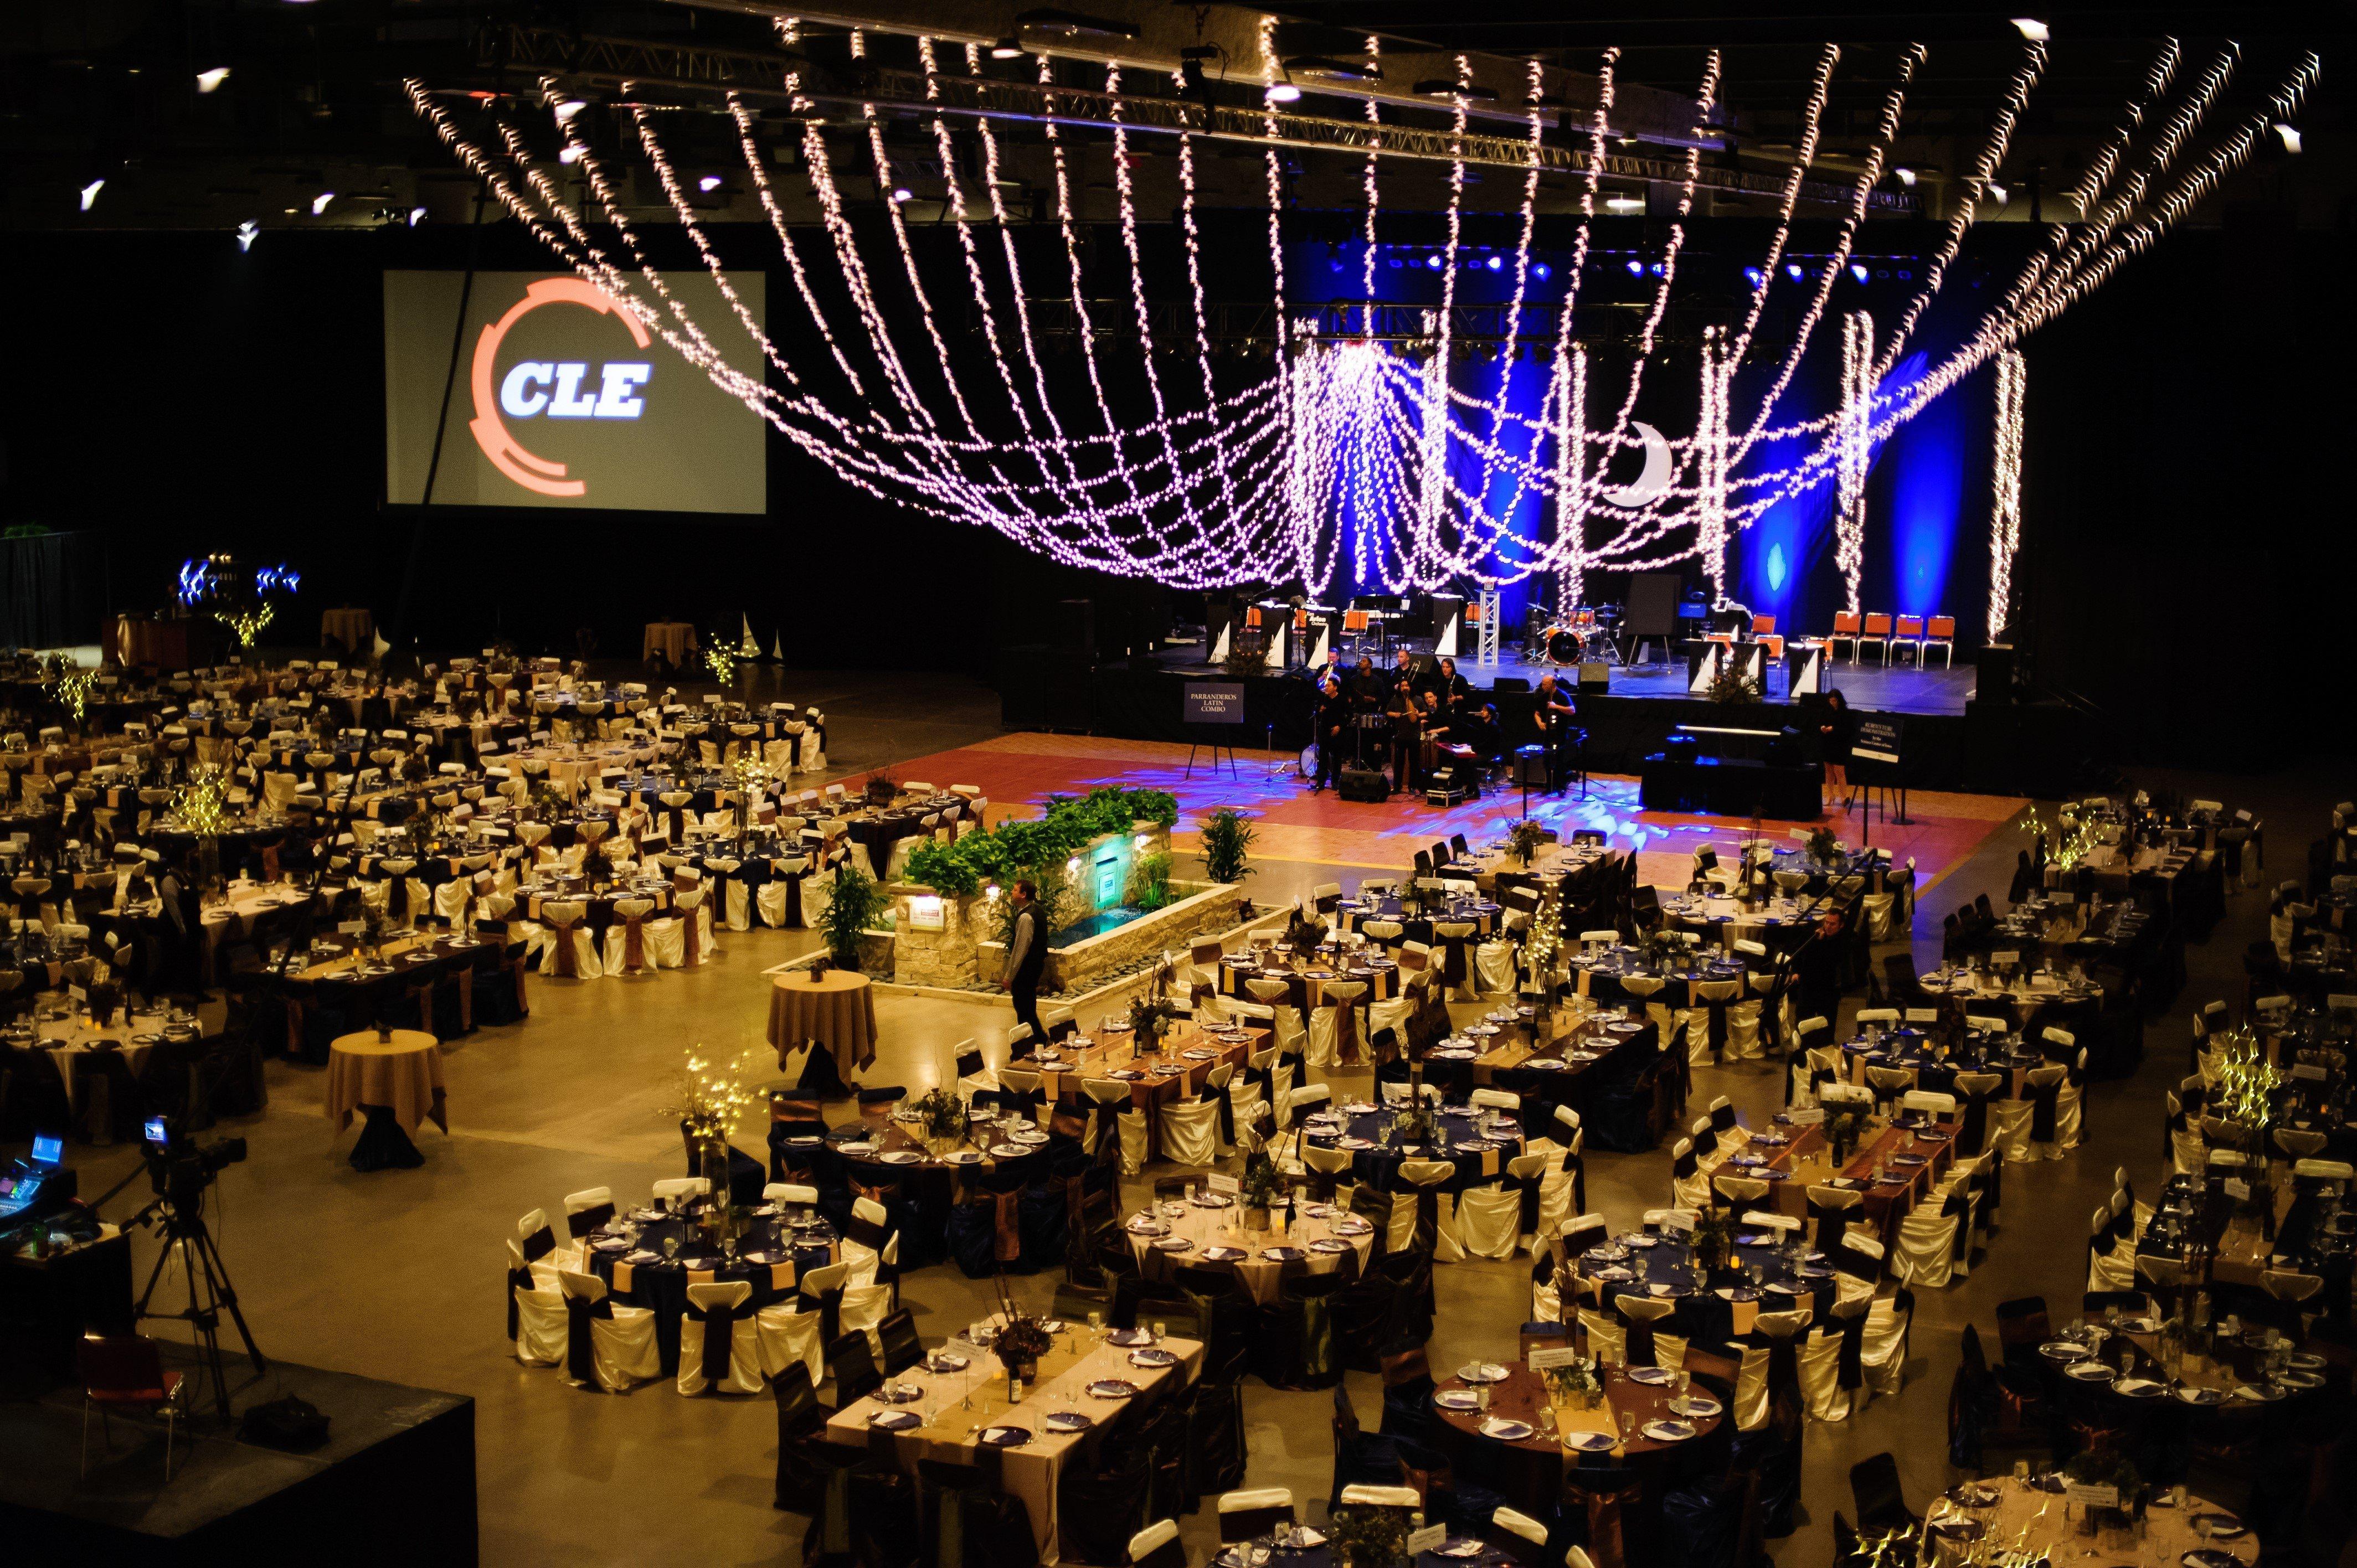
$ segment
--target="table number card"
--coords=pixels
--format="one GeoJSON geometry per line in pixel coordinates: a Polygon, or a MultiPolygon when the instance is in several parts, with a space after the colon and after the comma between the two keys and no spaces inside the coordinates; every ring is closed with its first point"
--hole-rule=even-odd
{"type": "Polygon", "coordinates": [[[1556,1368],[1580,1363],[1585,1359],[1576,1348],[1568,1346],[1534,1349],[1527,1357],[1527,1364],[1534,1372],[1542,1372],[1556,1368]]]}
{"type": "Polygon", "coordinates": [[[1442,1524],[1433,1524],[1412,1532],[1405,1539],[1405,1550],[1411,1556],[1439,1548],[1447,1540],[1447,1527],[1442,1524]]]}
{"type": "Polygon", "coordinates": [[[2067,1488],[2067,1497],[2070,1501],[2089,1509],[2095,1508],[2115,1509],[2119,1507],[2119,1493],[2117,1486],[2070,1484],[2067,1488]]]}
{"type": "Polygon", "coordinates": [[[1663,1231],[1691,1236],[1695,1227],[1695,1219],[1692,1215],[1676,1211],[1669,1211],[1663,1214],[1662,1224],[1663,1231]]]}
{"type": "Polygon", "coordinates": [[[2251,1195],[2251,1187],[2245,1179],[2235,1177],[2227,1177],[2223,1183],[2223,1192],[2228,1197],[2238,1202],[2249,1200],[2251,1195]]]}
{"type": "Polygon", "coordinates": [[[1825,1112],[1820,1108],[1796,1109],[1789,1113],[1792,1124],[1798,1126],[1810,1126],[1822,1124],[1824,1119],[1825,1112]]]}
{"type": "Polygon", "coordinates": [[[1207,1191],[1216,1195],[1237,1196],[1240,1192],[1240,1178],[1234,1176],[1213,1173],[1207,1176],[1207,1191]]]}

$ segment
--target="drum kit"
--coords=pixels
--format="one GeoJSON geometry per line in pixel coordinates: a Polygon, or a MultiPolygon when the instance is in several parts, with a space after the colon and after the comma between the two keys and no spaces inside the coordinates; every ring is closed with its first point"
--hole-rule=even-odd
{"type": "Polygon", "coordinates": [[[1534,661],[1567,669],[1593,660],[1616,664],[1621,661],[1612,633],[1622,615],[1619,606],[1580,607],[1544,627],[1537,637],[1534,661]]]}

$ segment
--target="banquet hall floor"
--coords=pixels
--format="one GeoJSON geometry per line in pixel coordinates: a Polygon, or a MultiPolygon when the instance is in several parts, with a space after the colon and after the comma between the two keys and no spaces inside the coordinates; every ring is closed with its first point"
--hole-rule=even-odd
{"type": "MultiPolygon", "coordinates": [[[[268,1355],[469,1395],[476,1400],[483,1558],[503,1563],[795,1563],[805,1521],[769,1506],[775,1423],[769,1401],[684,1400],[662,1383],[612,1397],[565,1388],[554,1371],[518,1367],[500,1335],[501,1246],[520,1214],[588,1186],[609,1185],[626,1200],[683,1168],[665,1080],[684,1045],[760,1050],[770,967],[811,947],[808,932],[728,934],[713,966],[647,979],[534,983],[530,1023],[481,1032],[448,1049],[450,1134],[422,1131],[423,1167],[363,1176],[344,1162],[351,1143],[320,1117],[321,1074],[273,1064],[270,1111],[230,1128],[252,1139],[252,1158],[224,1172],[210,1215],[250,1322],[268,1355]]],[[[2143,1195],[2158,1187],[2160,1089],[2182,1074],[2190,1010],[2240,987],[2240,949],[2265,927],[2264,895],[2239,891],[2212,939],[2188,950],[2191,980],[2167,1016],[2151,1022],[2143,1069],[2089,1094],[2087,1145],[2067,1161],[2008,1174],[2005,1229],[1966,1283],[1919,1296],[1906,1389],[1846,1424],[1809,1429],[1800,1530],[1770,1549],[1781,1565],[1827,1562],[1834,1512],[1853,1513],[1846,1473],[1857,1458],[1893,1450],[1914,1507],[1947,1483],[1943,1413],[1963,1323],[1991,1332],[1998,1301],[2040,1293],[2067,1319],[2083,1283],[2083,1222],[2125,1165],[2143,1195]]],[[[896,746],[880,718],[872,736],[837,739],[838,756],[924,759],[899,775],[985,784],[1001,804],[1094,776],[1171,768],[1131,743],[1086,742],[1095,752],[1060,753],[1025,736],[977,746],[967,734],[896,746]],[[946,740],[952,757],[1005,771],[964,778],[938,764],[946,740]]],[[[1012,1016],[1005,1004],[885,993],[877,1002],[883,1053],[866,1079],[921,1089],[939,1080],[954,1043],[973,1036],[996,1050],[1012,1016]]],[[[1314,1517],[1324,1506],[1330,1461],[1328,1393],[1285,1393],[1245,1383],[1253,1486],[1289,1486],[1314,1517]]],[[[1527,1304],[1527,1262],[1440,1267],[1434,1366],[1512,1354],[1527,1304]]],[[[1926,819],[1963,823],[1941,864],[1947,886],[1918,910],[1918,950],[1937,954],[1937,910],[1982,890],[2002,899],[2019,843],[1999,802],[1926,819]]],[[[2138,776],[2245,805],[2283,825],[2320,822],[2340,791],[2335,779],[2138,776]]],[[[1589,1201],[1620,1230],[1666,1198],[1668,1151],[1588,1158],[1589,1201]]],[[[913,1276],[903,1291],[924,1336],[938,1337],[982,1314],[989,1286],[939,1267],[913,1276]]],[[[1293,830],[1341,835],[1366,865],[1396,870],[1432,832],[1405,810],[1293,830]]],[[[1286,898],[1336,875],[1307,837],[1263,844],[1254,894],[1286,898]]],[[[1749,1122],[1781,1101],[1781,1086],[1765,1068],[1700,1069],[1696,1094],[1729,1093],[1749,1122]]],[[[131,1168],[133,1151],[75,1149],[84,1192],[102,1191],[131,1168]]],[[[1375,1380],[1353,1374],[1349,1387],[1368,1423],[1381,1409],[1375,1380]]],[[[1044,1305],[1055,1279],[1044,1274],[1017,1283],[1021,1294],[1044,1305]]],[[[1221,797],[1190,784],[1182,794],[1191,815],[1221,797]]],[[[1211,1540],[1209,1509],[1186,1522],[1191,1542],[1211,1540]]],[[[2285,830],[2278,862],[2296,865],[2299,835],[2285,830]]],[[[136,1238],[134,1264],[145,1275],[153,1241],[136,1238]]]]}

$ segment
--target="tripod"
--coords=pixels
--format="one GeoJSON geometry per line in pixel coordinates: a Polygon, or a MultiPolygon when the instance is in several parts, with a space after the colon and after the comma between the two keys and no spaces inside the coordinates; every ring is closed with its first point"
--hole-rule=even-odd
{"type": "Polygon", "coordinates": [[[238,1305],[235,1290],[194,1197],[181,1205],[165,1196],[131,1219],[132,1225],[156,1219],[163,1245],[135,1306],[135,1319],[173,1318],[189,1322],[211,1378],[215,1402],[224,1423],[232,1415],[219,1336],[221,1314],[226,1310],[257,1375],[268,1369],[238,1305]],[[188,1283],[188,1305],[172,1313],[150,1308],[167,1263],[178,1254],[188,1283]]]}

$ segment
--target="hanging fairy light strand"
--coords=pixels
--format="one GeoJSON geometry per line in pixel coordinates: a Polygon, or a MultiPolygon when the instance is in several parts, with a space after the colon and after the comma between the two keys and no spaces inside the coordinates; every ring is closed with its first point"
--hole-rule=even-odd
{"type": "Polygon", "coordinates": [[[1996,361],[1990,582],[1987,616],[1989,641],[2002,642],[2010,618],[2012,568],[2020,540],[2021,510],[2020,479],[2026,365],[2019,351],[2007,350],[1996,361]]]}

